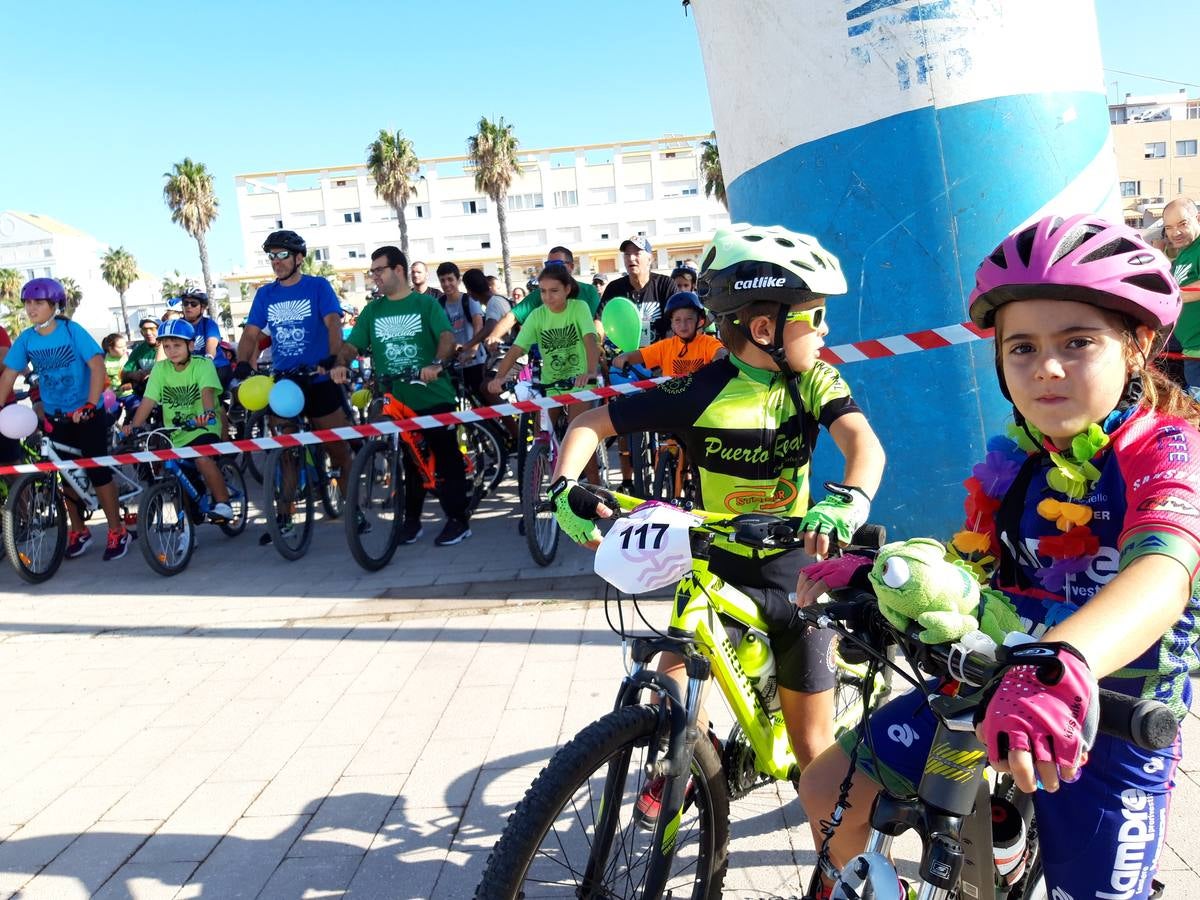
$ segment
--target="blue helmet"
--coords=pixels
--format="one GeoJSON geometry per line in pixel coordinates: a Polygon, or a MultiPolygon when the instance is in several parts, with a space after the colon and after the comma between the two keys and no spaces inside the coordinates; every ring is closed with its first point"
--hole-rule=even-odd
{"type": "Polygon", "coordinates": [[[159,328],[158,337],[160,341],[166,338],[175,338],[187,341],[189,343],[193,342],[195,338],[195,332],[192,326],[185,319],[173,319],[163,323],[159,328]]]}
{"type": "Polygon", "coordinates": [[[682,309],[694,309],[702,319],[706,317],[706,311],[699,297],[695,292],[687,291],[681,291],[673,294],[668,300],[665,307],[665,314],[668,320],[675,310],[682,309]]]}

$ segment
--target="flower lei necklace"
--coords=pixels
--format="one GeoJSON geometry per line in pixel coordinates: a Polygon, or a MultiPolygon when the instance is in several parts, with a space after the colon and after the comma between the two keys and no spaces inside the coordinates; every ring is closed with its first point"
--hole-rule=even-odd
{"type": "Polygon", "coordinates": [[[1036,508],[1041,517],[1054,523],[1060,534],[1042,536],[1038,542],[1038,554],[1052,559],[1051,564],[1037,569],[1035,575],[1045,590],[1061,595],[1070,576],[1085,571],[1099,551],[1099,538],[1088,528],[1094,512],[1090,506],[1079,502],[1092,491],[1101,474],[1093,462],[1110,443],[1109,434],[1122,424],[1138,407],[1130,403],[1126,408],[1112,412],[1101,425],[1094,423],[1072,440],[1069,452],[1056,449],[1039,431],[1026,423],[1024,430],[1014,424],[1008,428],[1008,436],[995,436],[988,441],[986,459],[973,467],[972,476],[963,483],[967,490],[965,509],[969,528],[955,534],[950,547],[951,554],[964,562],[984,581],[1001,553],[995,515],[1026,459],[1040,452],[1047,453],[1053,465],[1045,478],[1050,489],[1065,496],[1065,501],[1046,496],[1036,508]]]}

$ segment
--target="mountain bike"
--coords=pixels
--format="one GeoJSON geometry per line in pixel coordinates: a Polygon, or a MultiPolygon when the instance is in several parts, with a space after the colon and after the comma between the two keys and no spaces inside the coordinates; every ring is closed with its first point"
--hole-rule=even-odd
{"type": "MultiPolygon", "coordinates": [[[[920,626],[901,632],[886,622],[872,593],[840,590],[833,601],[801,609],[803,621],[836,630],[882,664],[883,649],[901,647],[906,659],[940,680],[937,690],[895,668],[927,697],[938,724],[916,796],[903,796],[884,787],[872,806],[867,847],[837,872],[828,858],[828,847],[851,787],[858,747],[868,736],[869,709],[865,709],[837,807],[822,825],[824,838],[806,898],[815,898],[821,872],[836,878],[833,897],[905,898],[889,855],[894,838],[910,828],[921,837],[920,878],[912,887],[921,900],[948,900],[953,897],[986,900],[1022,900],[1047,897],[1032,797],[1016,789],[1010,776],[994,777],[990,787],[985,748],[974,733],[975,716],[989,687],[1002,671],[990,639],[978,632],[953,645],[925,645],[919,639],[920,626]]],[[[1175,740],[1178,724],[1171,710],[1161,702],[1100,690],[1100,731],[1151,750],[1168,748],[1175,740]]]]}
{"type": "MultiPolygon", "coordinates": [[[[521,481],[520,504],[524,535],[532,559],[540,566],[549,566],[555,558],[559,541],[559,528],[548,493],[563,438],[570,424],[564,412],[543,408],[537,416],[537,426],[525,455],[521,481]]],[[[547,384],[531,380],[519,380],[512,387],[517,400],[536,401],[556,391],[566,392],[574,389],[574,378],[547,384]]],[[[608,459],[609,440],[598,445],[595,454],[600,487],[607,488],[610,482],[608,459]]]]}
{"type": "Polygon", "coordinates": [[[654,462],[654,474],[651,495],[653,499],[678,504],[687,509],[695,507],[701,502],[698,473],[688,459],[684,445],[672,435],[662,435],[658,442],[654,462]]]}
{"type": "MultiPolygon", "coordinates": [[[[193,459],[163,460],[158,475],[139,497],[138,516],[142,553],[150,568],[162,576],[175,576],[187,568],[196,546],[196,527],[210,520],[209,510],[214,502],[193,459]]],[[[249,508],[244,476],[232,457],[218,459],[218,468],[225,482],[234,514],[231,519],[210,519],[227,537],[236,537],[246,529],[249,508]]],[[[140,436],[144,449],[169,449],[171,444],[164,428],[140,436]]]]}
{"type": "MultiPolygon", "coordinates": [[[[85,518],[99,508],[99,501],[85,471],[81,469],[57,469],[51,472],[30,473],[17,476],[8,488],[8,498],[2,513],[4,545],[9,559],[21,578],[30,583],[44,582],[55,574],[65,557],[68,526],[65,503],[77,504],[85,518]]],[[[129,504],[142,492],[142,486],[128,466],[110,466],[118,492],[118,503],[127,525],[136,521],[136,514],[129,510],[129,504]]],[[[53,416],[49,418],[50,430],[42,433],[38,442],[38,457],[44,461],[56,463],[83,456],[81,451],[52,439],[53,426],[70,420],[64,416],[53,416]]]]}
{"type": "MultiPolygon", "coordinates": [[[[352,514],[344,517],[348,545],[354,559],[366,570],[375,571],[388,564],[396,551],[405,515],[404,492],[405,488],[404,453],[409,454],[421,475],[424,489],[436,493],[436,461],[423,436],[424,430],[414,430],[368,439],[355,455],[347,488],[346,503],[352,514]]],[[[484,496],[497,485],[503,475],[505,463],[504,452],[494,432],[478,421],[455,426],[467,481],[468,512],[474,511],[484,496]]],[[[410,419],[420,415],[389,393],[385,393],[376,419],[410,419]]],[[[395,375],[392,380],[421,384],[416,372],[395,375]]]]}
{"type": "MultiPolygon", "coordinates": [[[[340,473],[335,471],[328,453],[322,444],[297,444],[268,451],[263,462],[264,510],[268,530],[263,542],[270,542],[284,559],[297,560],[304,556],[310,544],[315,523],[315,498],[319,497],[327,518],[336,519],[342,514],[344,502],[340,485],[340,473]]],[[[273,414],[270,430],[273,436],[285,436],[311,430],[310,424],[303,414],[286,419],[273,414]]],[[[302,384],[318,375],[317,369],[305,368],[279,376],[302,384]]]]}
{"type": "MultiPolygon", "coordinates": [[[[676,588],[669,628],[650,637],[633,637],[613,627],[630,646],[631,668],[619,687],[613,711],[585,728],[556,752],[515,809],[493,850],[475,895],[478,900],[509,900],[525,896],[613,898],[719,897],[728,864],[729,803],[762,786],[800,777],[772,679],[760,673],[754,682],[743,665],[746,642],[764,644],[769,626],[748,594],[709,571],[711,547],[731,543],[760,550],[779,550],[804,545],[791,522],[763,514],[732,515],[672,510],[673,521],[638,523],[636,509],[624,529],[619,522],[607,533],[597,554],[597,572],[620,590],[628,587],[620,573],[637,564],[661,580],[683,571],[676,588]],[[712,677],[737,722],[723,745],[697,728],[704,684],[712,677]],[[637,800],[651,780],[664,777],[661,809],[650,831],[635,813],[637,800]],[[652,659],[662,651],[682,655],[689,681],[683,696],[674,681],[649,668],[652,659]],[[607,546],[614,550],[602,565],[607,546]]],[[[836,652],[835,724],[840,730],[854,725],[863,702],[874,706],[891,688],[886,674],[854,658],[836,652]]],[[[625,512],[642,504],[635,498],[613,493],[609,505],[625,512]]],[[[882,542],[882,530],[870,525],[858,539],[882,542]]]]}

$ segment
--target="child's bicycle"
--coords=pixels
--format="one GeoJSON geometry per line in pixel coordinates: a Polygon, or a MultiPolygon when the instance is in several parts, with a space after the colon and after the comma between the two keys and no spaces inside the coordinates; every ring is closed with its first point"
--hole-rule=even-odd
{"type": "MultiPolygon", "coordinates": [[[[168,460],[144,467],[152,480],[139,499],[138,514],[142,553],[150,568],[162,576],[174,576],[187,568],[196,546],[196,527],[211,520],[227,537],[236,537],[245,530],[248,517],[248,499],[243,473],[230,456],[216,461],[229,493],[229,503],[235,515],[228,519],[210,518],[209,513],[213,501],[194,461],[190,459],[168,460]]],[[[137,436],[145,449],[169,449],[171,445],[165,428],[137,436]]]]}
{"type": "MultiPolygon", "coordinates": [[[[424,431],[416,430],[366,440],[355,455],[347,488],[346,503],[352,514],[344,517],[347,542],[353,558],[366,570],[375,571],[388,564],[396,551],[404,521],[404,453],[409,454],[419,470],[425,490],[436,493],[436,461],[423,436],[424,431]]],[[[503,476],[505,461],[504,452],[494,432],[478,421],[455,426],[467,480],[468,512],[472,512],[503,476]]],[[[376,419],[408,419],[420,415],[389,393],[384,393],[376,419]]],[[[390,380],[420,384],[419,373],[411,372],[392,376],[390,380]]]]}
{"type": "MultiPolygon", "coordinates": [[[[525,454],[520,487],[520,503],[523,531],[531,557],[539,566],[549,566],[555,558],[559,540],[559,526],[548,498],[548,494],[561,445],[569,424],[566,414],[543,408],[537,416],[537,425],[525,454]]],[[[519,380],[511,387],[517,399],[526,401],[544,398],[550,393],[574,391],[574,379],[547,384],[531,380],[519,380]]],[[[596,452],[600,486],[607,488],[610,484],[607,443],[601,443],[596,452]]]]}
{"type": "MultiPolygon", "coordinates": [[[[993,646],[971,649],[963,643],[930,646],[919,641],[919,625],[901,633],[884,619],[873,593],[840,590],[836,600],[802,609],[801,617],[810,624],[833,628],[877,660],[890,648],[900,647],[908,661],[942,680],[940,689],[931,693],[925,683],[895,669],[927,697],[938,724],[915,798],[882,790],[871,810],[869,838],[864,852],[847,862],[839,873],[828,860],[827,849],[849,792],[857,751],[855,746],[837,808],[823,825],[824,838],[806,898],[816,897],[820,872],[837,878],[832,897],[904,898],[896,870],[889,857],[893,839],[911,828],[921,837],[920,881],[911,886],[922,900],[973,898],[977,900],[1024,900],[1047,897],[1032,797],[1015,788],[1011,776],[996,777],[985,765],[985,749],[976,736],[973,723],[984,691],[1000,673],[993,646]]],[[[1170,708],[1157,701],[1100,690],[1099,730],[1150,750],[1168,748],[1175,740],[1178,725],[1170,708]]],[[[859,740],[867,739],[870,710],[864,709],[859,740]]],[[[984,646],[991,640],[976,632],[984,646]]]]}
{"type": "MultiPolygon", "coordinates": [[[[298,560],[305,555],[310,544],[315,523],[315,498],[319,497],[327,518],[336,519],[342,514],[343,498],[339,484],[340,474],[334,471],[330,457],[321,444],[284,447],[268,451],[262,465],[264,496],[263,512],[266,518],[267,534],[261,541],[272,543],[281,556],[289,560],[298,560]]],[[[311,429],[306,417],[302,413],[289,419],[284,428],[272,429],[272,434],[293,434],[311,429]]],[[[306,368],[279,376],[303,384],[318,374],[316,369],[306,368]]]]}
{"type": "MultiPolygon", "coordinates": [[[[21,578],[30,583],[40,583],[53,576],[65,557],[68,528],[65,503],[76,503],[85,519],[99,507],[99,501],[85,471],[80,469],[57,469],[52,472],[29,473],[17,476],[8,487],[8,497],[2,516],[5,549],[9,559],[21,578]]],[[[68,421],[67,417],[55,416],[48,419],[50,428],[40,434],[37,459],[55,463],[84,455],[78,449],[57,442],[52,436],[54,425],[68,421]]],[[[118,501],[126,523],[136,522],[136,515],[129,511],[129,504],[142,492],[142,486],[127,466],[112,466],[111,470],[118,490],[118,501]]]]}
{"type": "MultiPolygon", "coordinates": [[[[743,667],[766,646],[768,625],[751,597],[709,571],[710,548],[730,543],[763,550],[803,546],[791,522],[762,514],[732,516],[643,504],[640,511],[609,530],[597,553],[597,572],[621,591],[633,566],[668,584],[681,573],[667,631],[630,640],[632,668],[618,690],[614,710],[581,731],[553,756],[514,811],[489,858],[475,898],[507,900],[525,896],[618,898],[719,897],[728,862],[729,803],[764,785],[799,779],[799,770],[775,695],[774,678],[762,672],[753,680],[743,667]],[[704,684],[712,676],[737,723],[723,745],[697,729],[704,684]],[[675,683],[649,667],[651,659],[664,650],[684,657],[688,679],[685,697],[675,683]],[[651,780],[664,777],[661,809],[650,830],[636,814],[637,801],[651,780]],[[670,511],[664,522],[640,516],[670,511]]],[[[890,682],[874,667],[853,660],[839,650],[836,656],[835,723],[840,730],[854,725],[864,704],[874,704],[890,690],[890,682]]],[[[625,511],[642,502],[616,493],[610,497],[625,511]]],[[[861,534],[882,540],[881,529],[868,525],[861,534]]]]}
{"type": "Polygon", "coordinates": [[[657,443],[654,462],[654,474],[651,497],[654,499],[677,504],[686,509],[690,509],[700,504],[699,478],[695,468],[688,459],[684,445],[673,435],[661,435],[657,443]]]}

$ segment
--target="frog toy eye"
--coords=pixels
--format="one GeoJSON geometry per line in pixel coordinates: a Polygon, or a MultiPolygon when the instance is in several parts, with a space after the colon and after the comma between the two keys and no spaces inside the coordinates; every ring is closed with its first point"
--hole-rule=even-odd
{"type": "Polygon", "coordinates": [[[911,579],[911,572],[908,562],[900,557],[891,557],[885,561],[882,576],[883,583],[891,588],[896,589],[904,587],[911,579]]]}

